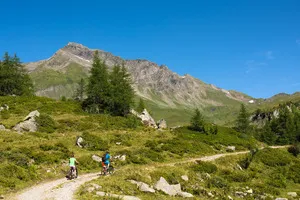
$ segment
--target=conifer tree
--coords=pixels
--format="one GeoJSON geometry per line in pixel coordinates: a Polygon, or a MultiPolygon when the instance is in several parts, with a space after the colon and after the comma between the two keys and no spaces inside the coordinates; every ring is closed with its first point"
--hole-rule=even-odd
{"type": "Polygon", "coordinates": [[[205,123],[204,118],[199,109],[196,109],[195,112],[194,116],[191,119],[190,129],[191,129],[195,131],[201,132],[205,132],[205,123]]]}
{"type": "Polygon", "coordinates": [[[243,133],[247,133],[249,129],[250,122],[249,119],[249,115],[244,104],[241,104],[240,112],[239,113],[236,123],[236,127],[239,132],[243,133]]]}
{"type": "Polygon", "coordinates": [[[130,111],[130,109],[134,102],[133,100],[134,96],[134,91],[131,85],[131,81],[130,76],[127,72],[126,68],[123,66],[115,65],[117,66],[114,66],[112,71],[109,77],[111,86],[111,93],[112,91],[110,106],[110,112],[114,115],[124,116],[128,114],[130,111]]]}
{"type": "Polygon", "coordinates": [[[93,113],[99,113],[108,112],[109,104],[110,106],[111,96],[111,86],[109,82],[109,76],[107,66],[104,61],[101,60],[98,55],[98,51],[96,51],[94,57],[90,76],[87,88],[87,99],[83,102],[83,106],[86,111],[93,113]]]}
{"type": "Polygon", "coordinates": [[[33,84],[23,65],[21,63],[19,58],[15,55],[12,57],[7,53],[5,53],[2,61],[0,61],[0,96],[13,95],[33,95],[34,93],[33,88],[33,84]]]}

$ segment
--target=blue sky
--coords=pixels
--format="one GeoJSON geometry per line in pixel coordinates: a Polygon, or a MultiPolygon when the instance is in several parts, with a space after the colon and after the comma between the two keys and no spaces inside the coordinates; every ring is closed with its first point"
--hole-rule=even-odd
{"type": "Polygon", "coordinates": [[[7,1],[1,2],[0,52],[17,53],[23,62],[35,61],[48,58],[57,50],[63,47],[70,41],[81,43],[91,48],[98,48],[128,59],[135,59],[139,58],[148,59],[159,64],[165,64],[172,70],[182,75],[187,73],[204,81],[226,89],[232,89],[246,93],[254,97],[261,97],[265,98],[281,92],[292,93],[300,90],[300,1],[294,0],[256,0],[248,1],[234,0],[228,1],[222,0],[200,1],[193,0],[179,1],[158,0],[144,1],[133,0],[123,1],[119,0],[111,1],[88,0],[84,1],[68,0],[61,1],[55,0],[47,1],[29,0],[27,1],[7,1]]]}

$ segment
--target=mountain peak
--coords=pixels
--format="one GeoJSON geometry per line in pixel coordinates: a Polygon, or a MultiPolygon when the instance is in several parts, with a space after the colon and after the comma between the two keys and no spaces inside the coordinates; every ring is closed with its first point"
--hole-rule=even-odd
{"type": "Polygon", "coordinates": [[[82,44],[74,42],[67,42],[69,43],[65,46],[74,46],[77,47],[75,46],[80,47],[84,47],[82,44]]]}

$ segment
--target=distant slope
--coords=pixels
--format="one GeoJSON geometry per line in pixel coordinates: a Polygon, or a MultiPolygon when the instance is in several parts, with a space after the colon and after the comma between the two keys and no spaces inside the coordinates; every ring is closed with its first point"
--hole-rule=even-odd
{"type": "MultiPolygon", "coordinates": [[[[188,122],[192,110],[197,107],[203,110],[208,118],[215,123],[224,123],[223,117],[227,116],[228,122],[232,116],[234,116],[241,102],[248,103],[252,98],[244,94],[234,91],[228,91],[206,83],[189,75],[181,76],[171,71],[164,65],[160,66],[150,61],[138,59],[136,60],[126,60],[107,52],[99,50],[99,57],[105,61],[109,68],[116,64],[124,64],[131,75],[134,88],[138,97],[143,98],[151,109],[153,114],[157,119],[162,117],[170,120],[171,124],[184,123],[188,122]]],[[[25,64],[35,84],[36,90],[36,94],[40,96],[46,96],[57,99],[62,96],[71,97],[77,84],[81,78],[87,78],[92,62],[94,51],[80,44],[74,43],[70,43],[59,50],[49,59],[33,63],[25,64]]]]}

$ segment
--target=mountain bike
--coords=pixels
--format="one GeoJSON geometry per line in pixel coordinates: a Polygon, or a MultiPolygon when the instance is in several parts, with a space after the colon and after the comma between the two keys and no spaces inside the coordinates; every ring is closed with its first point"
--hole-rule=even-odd
{"type": "Polygon", "coordinates": [[[68,173],[67,178],[70,180],[77,178],[77,168],[75,167],[70,167],[70,169],[68,173]]]}
{"type": "Polygon", "coordinates": [[[113,174],[115,169],[114,168],[110,163],[108,170],[106,166],[103,166],[102,169],[101,175],[106,175],[113,174]]]}

